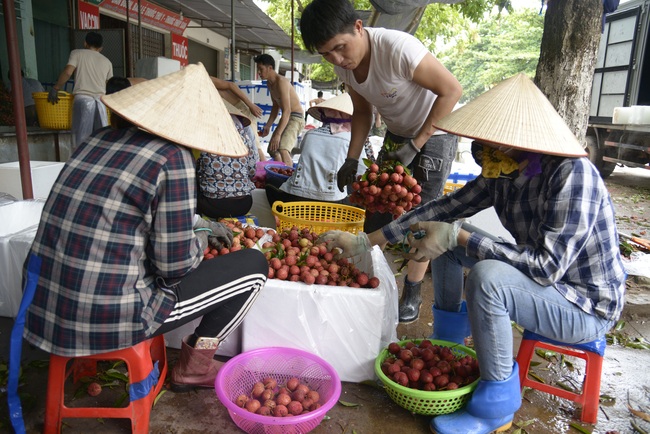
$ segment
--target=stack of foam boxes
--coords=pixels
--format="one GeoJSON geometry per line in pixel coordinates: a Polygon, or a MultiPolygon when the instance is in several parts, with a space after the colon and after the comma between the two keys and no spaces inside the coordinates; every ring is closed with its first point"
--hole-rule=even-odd
{"type": "MultiPolygon", "coordinates": [[[[257,130],[261,131],[268,119],[271,112],[273,103],[266,82],[267,81],[253,80],[238,81],[237,84],[240,88],[254,104],[258,105],[263,111],[262,117],[257,119],[257,130]]],[[[300,99],[303,110],[306,110],[306,89],[304,85],[298,82],[294,82],[294,87],[300,99]]],[[[262,138],[263,141],[268,139],[270,135],[275,129],[280,118],[278,114],[269,134],[266,138],[262,138]]]]}

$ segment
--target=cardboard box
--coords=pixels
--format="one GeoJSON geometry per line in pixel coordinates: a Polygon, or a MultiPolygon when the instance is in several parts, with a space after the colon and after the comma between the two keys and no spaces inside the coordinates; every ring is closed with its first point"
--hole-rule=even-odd
{"type": "Polygon", "coordinates": [[[380,287],[373,289],[315,285],[269,279],[256,302],[252,306],[242,325],[242,350],[246,351],[258,348],[277,346],[301,349],[318,355],[333,365],[342,381],[358,382],[375,379],[374,362],[381,349],[397,339],[396,330],[398,319],[398,293],[394,275],[381,250],[376,246],[373,251],[355,261],[357,267],[380,279],[380,287]]]}
{"type": "MultiPolygon", "coordinates": [[[[62,162],[38,161],[30,161],[31,176],[32,180],[33,194],[34,198],[47,198],[54,183],[64,165],[62,162]]],[[[22,188],[19,162],[0,163],[0,192],[8,193],[18,199],[23,199],[23,195],[22,188]]]]}

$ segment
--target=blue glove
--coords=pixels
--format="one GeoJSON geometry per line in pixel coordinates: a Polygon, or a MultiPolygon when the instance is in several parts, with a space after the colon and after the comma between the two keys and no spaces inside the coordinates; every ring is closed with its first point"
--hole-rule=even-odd
{"type": "Polygon", "coordinates": [[[51,88],[48,93],[48,97],[47,98],[48,102],[52,103],[53,104],[57,104],[59,101],[58,90],[51,88]]]}

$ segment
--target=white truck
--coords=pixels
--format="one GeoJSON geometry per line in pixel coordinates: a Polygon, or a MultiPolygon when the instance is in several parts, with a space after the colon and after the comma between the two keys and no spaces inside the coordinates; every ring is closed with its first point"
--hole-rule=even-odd
{"type": "Polygon", "coordinates": [[[586,137],[586,147],[590,159],[599,170],[603,178],[609,176],[617,165],[650,169],[650,106],[650,85],[650,45],[648,41],[650,17],[650,0],[633,0],[621,4],[616,12],[607,15],[603,33],[601,37],[593,83],[589,122],[586,137]],[[614,116],[615,108],[621,116],[614,116]]]}

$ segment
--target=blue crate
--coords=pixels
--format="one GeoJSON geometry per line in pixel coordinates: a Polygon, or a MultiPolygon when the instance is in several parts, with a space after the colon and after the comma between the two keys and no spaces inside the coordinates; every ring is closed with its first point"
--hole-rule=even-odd
{"type": "Polygon", "coordinates": [[[450,174],[447,180],[449,182],[456,183],[460,183],[458,182],[463,181],[465,182],[470,181],[476,178],[477,176],[476,174],[466,173],[461,173],[455,172],[450,174]]]}

